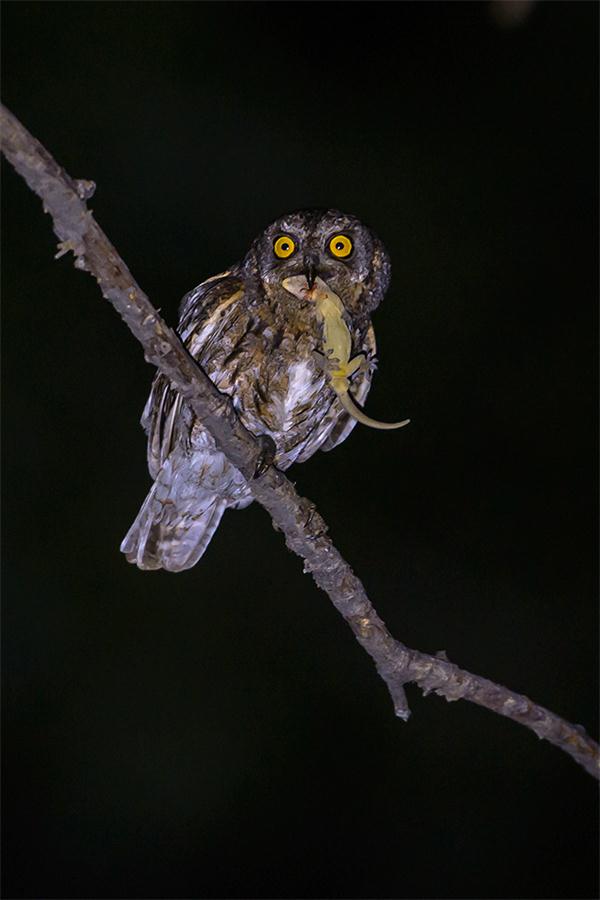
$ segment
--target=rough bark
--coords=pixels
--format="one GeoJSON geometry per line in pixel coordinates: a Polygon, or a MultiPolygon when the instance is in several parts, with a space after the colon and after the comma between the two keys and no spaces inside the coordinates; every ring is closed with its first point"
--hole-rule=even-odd
{"type": "Polygon", "coordinates": [[[290,481],[272,466],[258,478],[254,478],[262,448],[240,422],[228,398],[219,392],[186,350],[176,333],[163,321],[87,208],[86,200],[94,194],[94,182],[72,179],[4,106],[0,108],[3,154],[41,200],[51,216],[55,233],[60,240],[58,257],[72,250],[76,267],[94,275],[102,293],[113,305],[143,347],[146,360],[166,374],[216,440],[219,448],[246,478],[256,500],[269,512],[275,525],[284,534],[287,546],[304,560],[304,566],[350,626],[357,639],[372,658],[392,697],[396,714],[406,720],[410,714],[403,685],[415,682],[425,693],[435,692],[450,701],[465,698],[522,724],[566,752],[595,777],[600,779],[600,749],[581,726],[572,724],[526,698],[488,680],[459,669],[440,652],[436,657],[412,650],[393,638],[369,601],[363,585],[328,537],[326,524],[311,502],[299,496],[290,481]]]}

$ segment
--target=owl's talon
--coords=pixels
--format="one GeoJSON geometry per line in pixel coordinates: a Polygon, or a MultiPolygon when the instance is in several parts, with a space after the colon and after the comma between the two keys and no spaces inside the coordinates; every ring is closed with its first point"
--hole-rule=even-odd
{"type": "Polygon", "coordinates": [[[274,440],[268,435],[262,433],[257,439],[261,447],[253,478],[256,479],[264,475],[268,468],[273,464],[277,450],[274,440]]]}

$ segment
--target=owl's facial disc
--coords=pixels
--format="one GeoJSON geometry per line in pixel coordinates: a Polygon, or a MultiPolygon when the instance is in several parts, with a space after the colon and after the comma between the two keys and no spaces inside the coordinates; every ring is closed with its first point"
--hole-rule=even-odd
{"type": "Polygon", "coordinates": [[[312,209],[293,212],[274,221],[256,239],[242,265],[258,277],[269,290],[280,288],[291,293],[284,283],[301,276],[304,286],[302,297],[294,295],[305,304],[311,302],[307,294],[320,278],[334,294],[340,298],[350,318],[363,318],[376,308],[388,287],[390,268],[389,259],[379,239],[354,216],[334,210],[312,209]]]}

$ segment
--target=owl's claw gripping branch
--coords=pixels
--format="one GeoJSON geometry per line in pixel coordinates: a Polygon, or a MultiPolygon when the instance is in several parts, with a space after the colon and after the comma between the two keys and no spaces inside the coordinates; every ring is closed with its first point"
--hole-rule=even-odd
{"type": "MultiPolygon", "coordinates": [[[[231,464],[244,476],[254,498],[270,513],[274,523],[285,535],[287,546],[303,559],[306,571],[310,571],[319,587],[326,592],[372,660],[389,688],[397,715],[406,720],[409,714],[403,684],[413,682],[425,692],[433,691],[449,700],[466,699],[521,723],[568,754],[596,778],[600,778],[600,748],[581,728],[501,686],[462,670],[445,659],[413,651],[393,638],[371,604],[363,586],[326,534],[326,526],[316,511],[307,516],[307,501],[300,498],[290,481],[275,466],[268,467],[262,478],[253,479],[260,450],[254,437],[243,426],[233,411],[224,410],[222,394],[194,361],[176,334],[160,317],[86,207],[80,188],[5,107],[0,106],[2,153],[42,201],[52,217],[54,229],[65,248],[73,249],[77,268],[89,271],[96,279],[104,296],[110,301],[142,345],[146,356],[169,380],[171,386],[191,408],[231,464]]],[[[336,306],[333,313],[324,312],[328,327],[328,348],[342,365],[340,379],[351,378],[349,334],[335,300],[325,293],[321,302],[336,306]]],[[[343,254],[347,251],[346,237],[333,248],[343,254]]]]}
{"type": "Polygon", "coordinates": [[[262,434],[257,439],[261,447],[261,451],[257,462],[253,478],[256,479],[264,475],[268,468],[272,465],[276,455],[277,449],[275,442],[269,435],[262,434]]]}

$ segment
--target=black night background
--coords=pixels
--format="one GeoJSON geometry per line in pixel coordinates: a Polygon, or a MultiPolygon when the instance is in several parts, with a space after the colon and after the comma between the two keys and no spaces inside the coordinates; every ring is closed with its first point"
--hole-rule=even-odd
{"type": "MultiPolygon", "coordinates": [[[[358,426],[345,444],[289,471],[301,493],[313,499],[395,637],[426,652],[445,649],[452,661],[531,697],[597,736],[596,478],[597,206],[597,3],[537,3],[519,25],[502,24],[485,3],[7,3],[3,5],[3,101],[73,176],[97,181],[91,208],[144,290],[173,325],[182,294],[242,256],[251,240],[271,219],[298,207],[331,206],[354,213],[378,231],[392,256],[393,285],[374,319],[380,363],[367,408],[375,419],[412,419],[409,428],[387,434],[358,426]]],[[[127,564],[118,548],[149,487],[140,417],[153,376],[139,346],[88,276],[74,270],[70,256],[55,262],[56,242],[39,201],[3,161],[3,872],[5,897],[387,897],[597,897],[597,787],[565,754],[515,724],[468,703],[450,703],[409,688],[413,716],[406,726],[394,717],[385,686],[348,628],[289,552],[261,507],[227,513],[204,559],[184,574],[143,573],[127,564]]]]}

